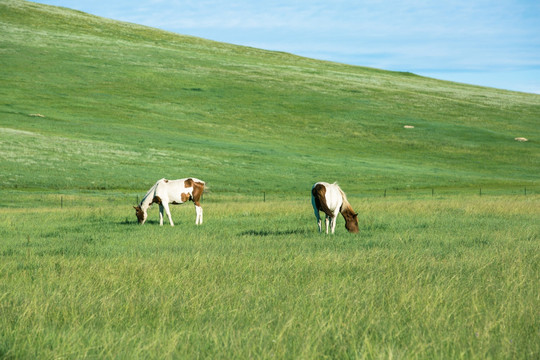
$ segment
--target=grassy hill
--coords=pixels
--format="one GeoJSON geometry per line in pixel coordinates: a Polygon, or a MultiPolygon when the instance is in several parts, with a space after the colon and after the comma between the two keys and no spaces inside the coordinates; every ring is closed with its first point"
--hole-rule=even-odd
{"type": "Polygon", "coordinates": [[[282,192],[302,195],[316,180],[338,181],[351,193],[387,188],[404,188],[490,186],[501,187],[538,185],[540,176],[540,96],[440,81],[414,75],[313,60],[288,54],[220,43],[96,17],[75,11],[17,0],[1,0],[0,5],[0,159],[0,184],[4,189],[123,190],[144,190],[158,178],[196,176],[209,181],[214,192],[282,192]],[[513,141],[518,135],[531,139],[526,144],[513,141]],[[404,129],[404,125],[414,125],[415,129],[404,129]]]}

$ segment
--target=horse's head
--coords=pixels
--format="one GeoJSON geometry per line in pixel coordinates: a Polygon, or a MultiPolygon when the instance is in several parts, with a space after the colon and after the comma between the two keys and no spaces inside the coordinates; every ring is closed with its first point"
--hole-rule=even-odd
{"type": "Polygon", "coordinates": [[[144,224],[147,218],[147,214],[145,211],[144,212],[140,206],[134,206],[134,207],[138,221],[139,224],[144,224]]]}
{"type": "Polygon", "coordinates": [[[345,216],[344,216],[346,221],[345,226],[348,231],[352,233],[357,233],[359,232],[358,219],[358,213],[350,213],[345,216]]]}

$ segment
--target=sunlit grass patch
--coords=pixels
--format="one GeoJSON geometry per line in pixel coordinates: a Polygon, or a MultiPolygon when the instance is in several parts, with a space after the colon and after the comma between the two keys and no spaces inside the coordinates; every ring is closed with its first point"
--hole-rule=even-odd
{"type": "Polygon", "coordinates": [[[205,202],[205,224],[196,227],[194,207],[186,205],[172,208],[177,227],[159,226],[156,220],[139,227],[127,204],[91,194],[87,200],[70,198],[70,207],[1,209],[0,235],[4,239],[2,275],[2,352],[7,356],[24,356],[35,351],[45,357],[53,347],[56,354],[96,354],[101,357],[134,356],[183,356],[196,352],[206,356],[305,357],[329,356],[378,358],[382,353],[426,357],[507,357],[528,358],[538,353],[535,331],[538,251],[537,196],[433,199],[368,199],[356,204],[361,218],[359,236],[348,234],[339,221],[336,236],[319,235],[310,206],[303,198],[287,202],[258,200],[205,202]]]}

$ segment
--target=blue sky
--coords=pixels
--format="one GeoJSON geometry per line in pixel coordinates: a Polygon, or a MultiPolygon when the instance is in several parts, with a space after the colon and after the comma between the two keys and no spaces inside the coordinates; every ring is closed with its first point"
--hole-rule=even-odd
{"type": "Polygon", "coordinates": [[[263,1],[231,0],[224,1],[208,0],[36,0],[36,2],[66,7],[109,18],[145,25],[183,34],[236,44],[281,51],[314,58],[396,71],[407,71],[422,75],[446,80],[540,94],[540,0],[410,0],[406,1],[388,0],[310,0],[267,0],[263,1]]]}

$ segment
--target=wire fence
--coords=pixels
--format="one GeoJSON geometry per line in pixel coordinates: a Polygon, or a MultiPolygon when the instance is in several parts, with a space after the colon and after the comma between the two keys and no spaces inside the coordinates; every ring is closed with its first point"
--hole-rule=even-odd
{"type": "Polygon", "coordinates": [[[348,196],[361,197],[381,197],[385,198],[398,197],[431,197],[435,198],[439,197],[460,196],[501,196],[505,195],[512,196],[530,196],[539,194],[539,187],[531,186],[499,187],[493,187],[487,186],[485,187],[479,186],[477,187],[455,188],[439,188],[435,187],[421,188],[395,188],[373,189],[360,193],[348,193],[348,196]]]}
{"type": "MultiPolygon", "coordinates": [[[[540,194],[540,187],[532,186],[496,187],[491,186],[479,187],[443,188],[432,187],[424,188],[395,188],[367,189],[360,192],[348,191],[344,189],[348,197],[353,198],[404,198],[431,198],[435,199],[448,197],[461,196],[474,196],[478,197],[499,196],[534,196],[540,194]]],[[[262,190],[258,192],[235,193],[221,192],[216,192],[205,195],[204,201],[215,202],[253,201],[268,202],[287,199],[310,199],[310,192],[308,189],[305,195],[292,194],[281,192],[262,190]]]]}
{"type": "MultiPolygon", "coordinates": [[[[358,191],[346,191],[348,198],[379,198],[384,199],[401,198],[440,199],[454,197],[478,197],[501,196],[534,197],[540,194],[540,186],[529,186],[518,186],[498,187],[488,186],[444,188],[431,187],[421,188],[391,188],[369,189],[358,191]]],[[[0,203],[0,208],[41,207],[57,207],[61,209],[77,206],[88,207],[109,205],[114,206],[120,204],[128,206],[140,204],[141,195],[130,193],[105,193],[97,194],[93,193],[69,194],[48,193],[39,195],[32,193],[18,193],[6,198],[0,203]]],[[[267,202],[293,200],[309,200],[311,196],[308,188],[304,194],[262,190],[246,192],[226,192],[214,191],[204,194],[201,203],[267,202]]]]}

